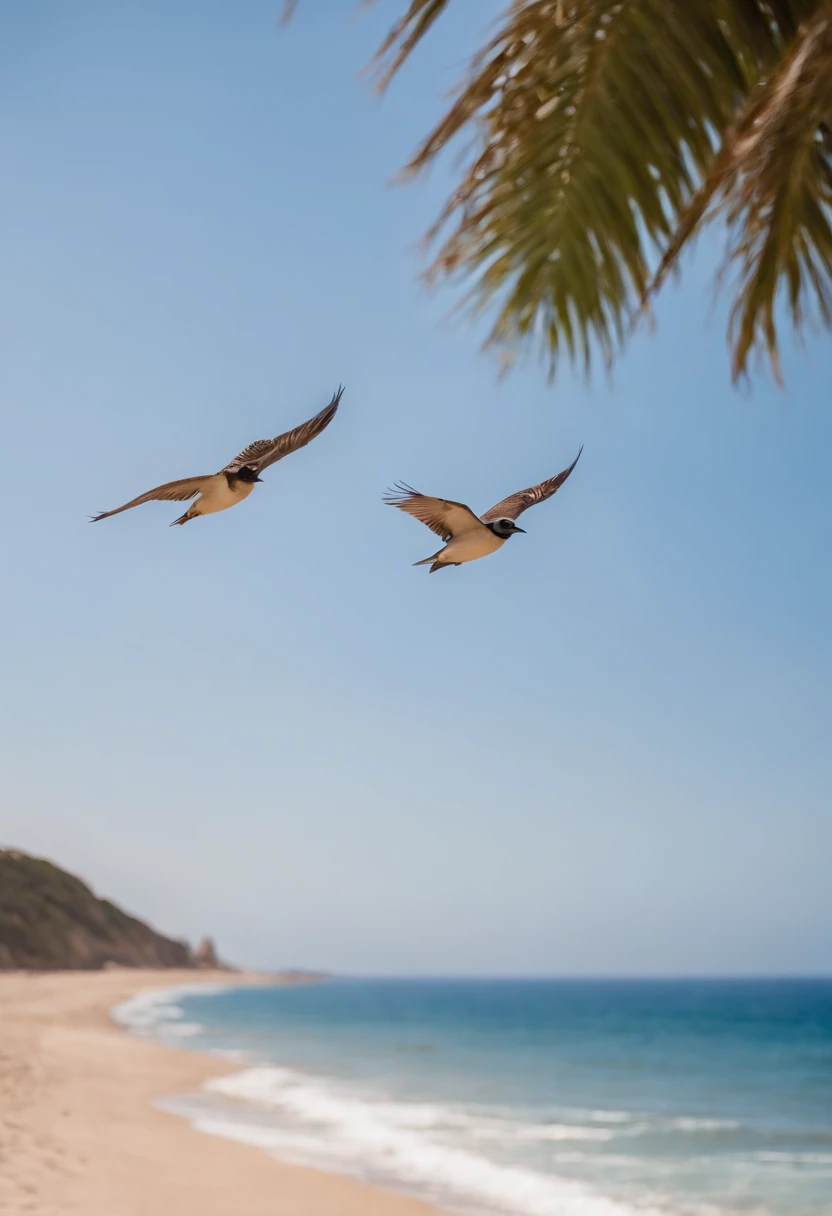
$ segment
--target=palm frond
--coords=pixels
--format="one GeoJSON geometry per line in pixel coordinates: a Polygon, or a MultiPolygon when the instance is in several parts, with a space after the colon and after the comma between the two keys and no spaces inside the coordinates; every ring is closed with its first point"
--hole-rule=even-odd
{"type": "Polygon", "coordinates": [[[678,259],[682,249],[707,216],[725,213],[729,230],[729,248],[723,273],[736,268],[738,288],[730,325],[734,379],[745,373],[752,349],[766,350],[776,379],[780,380],[776,304],[784,290],[795,330],[799,331],[808,313],[828,327],[832,324],[832,52],[832,2],[825,0],[811,20],[801,27],[781,62],[754,90],[726,138],[703,185],[687,207],[647,295],[654,294],[678,259]]]}
{"type": "MultiPolygon", "coordinates": [[[[451,0],[411,0],[406,11],[393,27],[384,42],[376,53],[372,62],[379,70],[378,88],[383,91],[389,82],[448,5],[451,0]]],[[[367,0],[369,4],[378,0],[367,0]]]]}
{"type": "MultiPolygon", "coordinates": [[[[451,1],[449,0],[409,0],[406,11],[395,23],[386,38],[373,57],[370,66],[378,70],[378,88],[383,92],[389,82],[451,1]]],[[[283,23],[290,21],[298,5],[298,0],[284,0],[282,18],[283,23]]],[[[364,0],[365,8],[375,4],[378,0],[364,0]]]]}
{"type": "MultiPolygon", "coordinates": [[[[728,197],[728,183],[745,183],[724,205],[736,239],[731,256],[740,269],[740,296],[731,323],[737,369],[744,368],[751,347],[760,342],[776,353],[773,306],[779,283],[786,281],[795,325],[811,295],[826,322],[832,271],[827,245],[829,122],[818,19],[832,0],[511,0],[492,40],[476,56],[449,109],[406,166],[405,175],[419,174],[465,132],[472,133],[456,187],[427,238],[438,246],[427,278],[467,280],[466,302],[473,310],[497,310],[488,341],[511,357],[528,347],[541,349],[552,373],[563,354],[588,368],[597,353],[609,363],[627,334],[635,311],[657,285],[652,275],[658,257],[664,274],[717,195],[728,197]],[[780,97],[777,121],[764,99],[811,29],[815,51],[800,60],[799,85],[785,91],[792,100],[788,119],[780,97]],[[776,162],[769,137],[750,140],[748,123],[766,114],[765,131],[778,132],[776,162]],[[743,149],[744,167],[732,169],[738,149],[743,149]]],[[[405,10],[374,58],[384,88],[448,6],[451,0],[405,0],[405,10]]]]}
{"type": "Polygon", "coordinates": [[[727,125],[749,88],[749,70],[730,42],[730,30],[716,17],[714,0],[515,0],[494,39],[474,60],[469,78],[444,118],[419,149],[406,170],[419,173],[468,124],[474,121],[478,132],[461,181],[429,236],[444,238],[428,274],[432,281],[459,273],[474,278],[467,300],[477,311],[497,303],[497,316],[488,340],[509,353],[533,344],[544,349],[552,372],[562,352],[589,367],[594,349],[609,363],[625,336],[628,320],[651,280],[651,260],[671,239],[677,215],[684,209],[712,158],[715,134],[727,125]]]}

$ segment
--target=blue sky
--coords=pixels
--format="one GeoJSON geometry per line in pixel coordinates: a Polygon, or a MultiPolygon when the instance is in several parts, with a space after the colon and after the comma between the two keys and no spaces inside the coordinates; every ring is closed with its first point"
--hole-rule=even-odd
{"type": "Polygon", "coordinates": [[[725,305],[711,296],[716,238],[705,240],[657,308],[657,331],[637,335],[611,380],[586,384],[566,371],[550,386],[534,361],[500,382],[475,328],[446,320],[454,293],[425,294],[418,240],[446,194],[450,165],[406,189],[388,183],[429,125],[496,6],[460,0],[382,102],[358,73],[398,10],[391,0],[357,16],[345,0],[306,2],[288,31],[278,28],[279,0],[41,3],[0,9],[0,135],[3,151],[0,400],[4,444],[0,682],[1,841],[50,856],[170,933],[214,933],[227,956],[258,965],[299,964],[362,972],[634,974],[830,972],[830,699],[831,349],[826,335],[785,358],[786,392],[758,377],[751,392],[731,388],[724,338],[725,305]],[[380,502],[394,478],[484,508],[567,465],[583,442],[583,460],[557,497],[523,518],[528,531],[494,557],[434,578],[410,565],[436,548],[429,531],[380,502]],[[290,427],[322,407],[340,381],[348,386],[339,415],[323,438],[275,467],[239,509],[172,530],[176,507],[157,503],[90,528],[85,519],[167,479],[216,470],[249,441],[290,427]]]}

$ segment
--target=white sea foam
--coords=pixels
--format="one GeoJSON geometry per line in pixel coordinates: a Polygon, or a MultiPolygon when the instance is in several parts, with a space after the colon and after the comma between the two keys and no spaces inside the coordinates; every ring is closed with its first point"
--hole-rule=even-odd
{"type": "Polygon", "coordinates": [[[617,1135],[630,1138],[651,1135],[673,1133],[701,1134],[712,1132],[721,1132],[738,1129],[742,1125],[736,1121],[708,1118],[682,1116],[676,1117],[664,1117],[643,1115],[632,1119],[617,1129],[617,1135]]]}
{"type": "Polygon", "coordinates": [[[590,1110],[580,1113],[587,1119],[596,1122],[623,1123],[631,1121],[634,1117],[631,1112],[622,1111],[600,1110],[590,1110]]]}
{"type": "Polygon", "coordinates": [[[210,995],[225,991],[227,986],[220,984],[186,984],[142,992],[115,1006],[110,1012],[111,1018],[132,1033],[145,1037],[164,1038],[186,1038],[199,1034],[203,1028],[200,1023],[183,1021],[184,1011],[178,1002],[185,997],[198,994],[210,995]]]}
{"type": "Polygon", "coordinates": [[[617,1134],[609,1129],[556,1124],[520,1124],[489,1114],[476,1114],[438,1104],[373,1100],[325,1079],[278,1067],[254,1067],[206,1083],[211,1099],[233,1099],[226,1111],[213,1105],[199,1110],[179,1102],[180,1113],[189,1115],[199,1130],[258,1145],[284,1160],[373,1180],[423,1195],[446,1207],[467,1212],[510,1213],[514,1216],[665,1216],[667,1208],[638,1206],[607,1196],[587,1184],[488,1159],[471,1146],[485,1131],[485,1139],[561,1141],[607,1139],[617,1134]]]}
{"type": "Polygon", "coordinates": [[[666,1125],[674,1130],[691,1132],[731,1130],[741,1126],[735,1121],[710,1118],[678,1117],[667,1121],[666,1125]]]}
{"type": "Polygon", "coordinates": [[[774,1163],[789,1165],[827,1166],[832,1167],[832,1153],[760,1151],[754,1154],[754,1159],[759,1162],[774,1163]]]}
{"type": "MultiPolygon", "coordinates": [[[[512,1121],[478,1116],[469,1120],[468,1134],[479,1140],[501,1141],[514,1140],[531,1142],[564,1141],[585,1141],[604,1142],[614,1138],[616,1134],[613,1130],[558,1123],[525,1124],[512,1121]]],[[[465,1120],[460,1117],[460,1124],[465,1120]]]]}
{"type": "MultiPolygon", "coordinates": [[[[642,1114],[626,1111],[570,1109],[560,1112],[566,1117],[588,1123],[605,1123],[613,1125],[615,1130],[610,1132],[602,1131],[602,1138],[609,1138],[616,1136],[634,1136],[664,1131],[687,1132],[691,1133],[730,1130],[740,1127],[737,1121],[712,1118],[687,1116],[665,1117],[642,1114]]],[[[592,1136],[584,1138],[596,1138],[592,1136]]]]}
{"type": "Polygon", "coordinates": [[[535,1125],[520,1125],[516,1131],[516,1138],[523,1140],[540,1141],[589,1141],[604,1142],[612,1139],[618,1134],[613,1130],[564,1124],[539,1124],[535,1125]]]}

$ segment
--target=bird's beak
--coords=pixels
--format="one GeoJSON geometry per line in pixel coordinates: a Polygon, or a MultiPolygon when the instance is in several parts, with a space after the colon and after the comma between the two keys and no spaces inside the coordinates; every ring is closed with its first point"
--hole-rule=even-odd
{"type": "Polygon", "coordinates": [[[525,530],[517,527],[516,526],[513,530],[520,533],[526,534],[525,530]]]}
{"type": "Polygon", "coordinates": [[[263,479],[261,477],[257,476],[255,479],[256,482],[261,482],[263,479]]]}

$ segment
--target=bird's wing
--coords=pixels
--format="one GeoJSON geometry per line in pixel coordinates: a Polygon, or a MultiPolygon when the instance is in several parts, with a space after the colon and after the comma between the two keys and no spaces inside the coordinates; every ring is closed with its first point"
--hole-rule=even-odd
{"type": "Polygon", "coordinates": [[[464,532],[479,529],[484,526],[471,509],[463,503],[423,495],[404,483],[397,483],[394,490],[390,490],[384,497],[385,503],[399,508],[425,524],[445,542],[464,532]]]}
{"type": "Polygon", "coordinates": [[[184,501],[194,497],[210,479],[212,475],[200,477],[182,479],[163,484],[139,496],[122,506],[111,511],[102,512],[92,517],[92,523],[150,501],[184,501]]]}
{"type": "Polygon", "coordinates": [[[253,467],[258,474],[280,459],[306,445],[326,428],[335,416],[344,388],[340,386],[329,404],[311,419],[291,430],[273,438],[255,441],[247,447],[221,471],[225,473],[236,473],[244,466],[253,467]]]}
{"type": "Polygon", "coordinates": [[[582,446],[577,456],[570,466],[555,476],[536,485],[518,492],[506,498],[494,506],[481,517],[485,523],[505,517],[514,521],[528,508],[552,496],[567,479],[575,467],[583,449],[582,446]]]}

